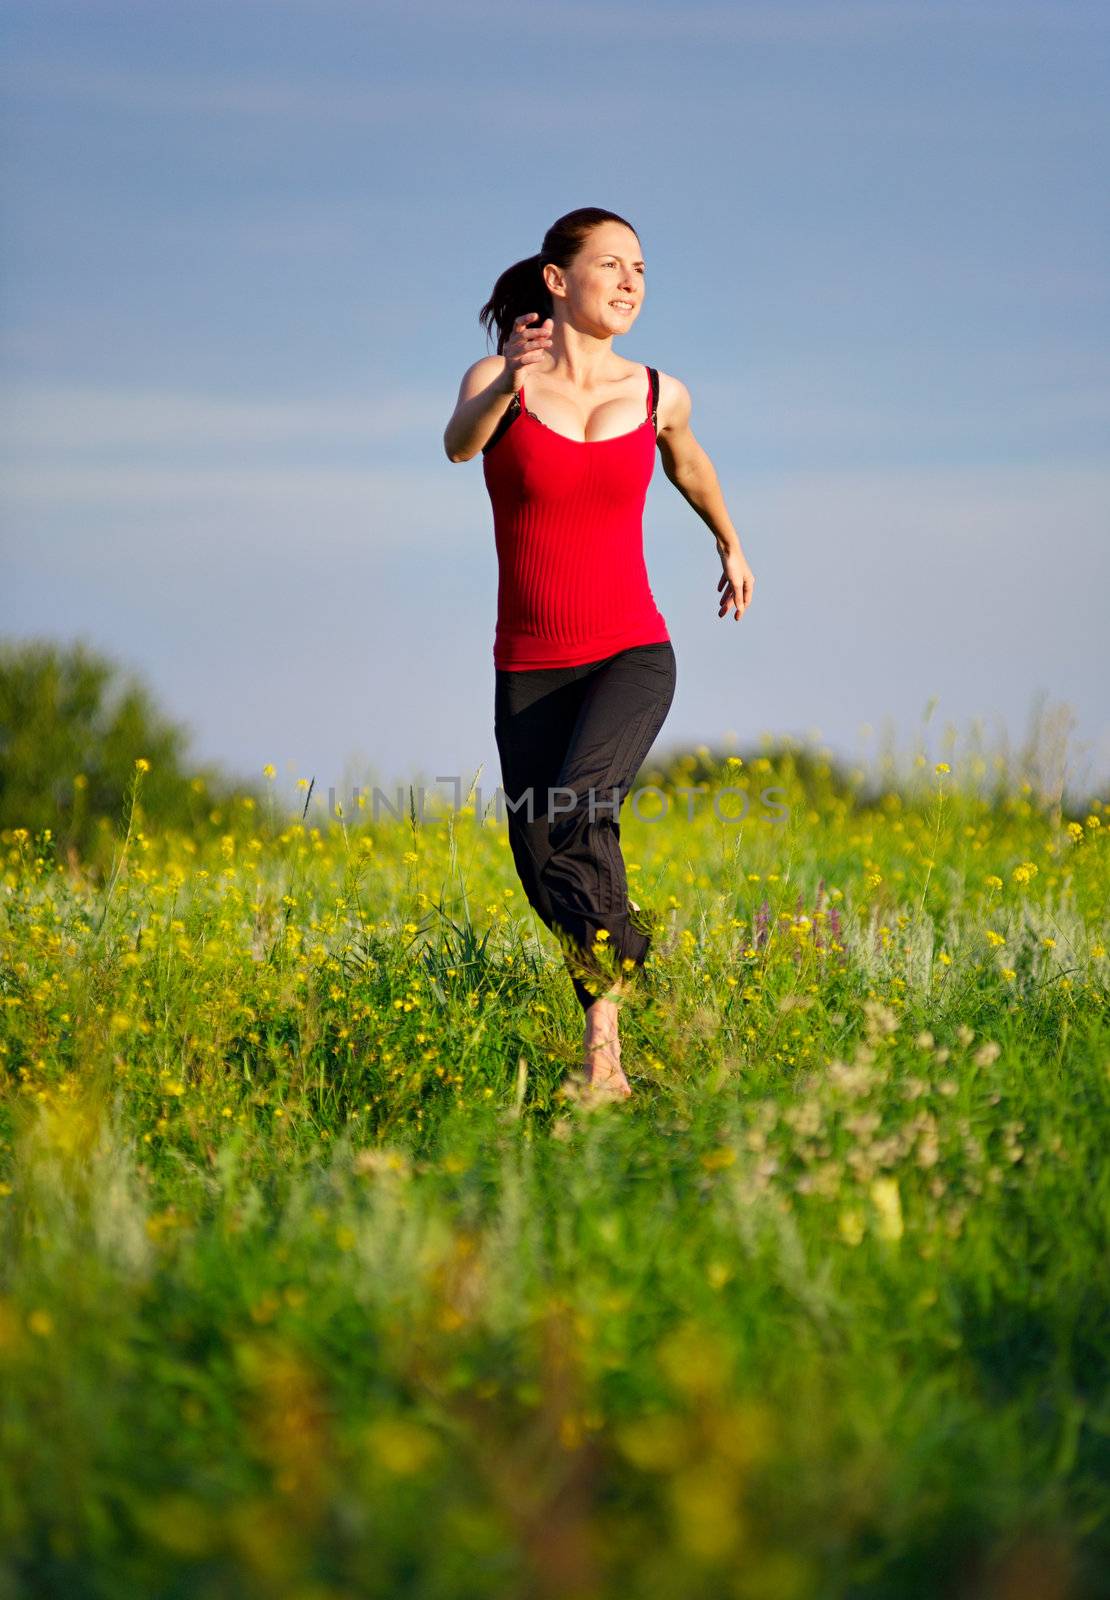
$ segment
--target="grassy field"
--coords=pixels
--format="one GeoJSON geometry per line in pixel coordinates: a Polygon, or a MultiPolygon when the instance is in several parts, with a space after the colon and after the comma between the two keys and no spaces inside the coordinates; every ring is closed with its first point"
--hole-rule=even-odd
{"type": "Polygon", "coordinates": [[[501,824],[462,812],[300,823],[244,796],[194,836],[157,830],[142,813],[142,762],[111,859],[84,865],[20,829],[0,836],[0,1133],[0,1600],[17,1596],[472,1600],[832,1600],[1089,1600],[1110,1594],[1109,810],[1090,800],[1073,811],[990,763],[919,764],[888,784],[841,774],[820,757],[782,750],[730,764],[701,751],[641,777],[674,798],[668,816],[621,823],[633,895],[660,918],[652,956],[621,1026],[633,1100],[584,1116],[556,1094],[581,1045],[581,1018],[554,944],[524,903],[501,824]],[[709,797],[720,784],[782,787],[788,815],[721,822],[709,797]],[[675,786],[710,784],[690,815],[675,786]]]}

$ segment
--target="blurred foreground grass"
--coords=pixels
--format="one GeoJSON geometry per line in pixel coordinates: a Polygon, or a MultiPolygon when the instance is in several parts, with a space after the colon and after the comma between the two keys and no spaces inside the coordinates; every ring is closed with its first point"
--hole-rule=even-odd
{"type": "Polygon", "coordinates": [[[1108,1331],[1110,818],[1098,801],[1074,817],[1028,783],[988,794],[944,765],[870,796],[788,753],[724,766],[704,753],[656,775],[669,815],[621,818],[633,895],[661,918],[652,958],[621,1030],[634,1101],[582,1119],[554,1094],[578,1054],[580,1016],[555,948],[523,903],[502,827],[465,809],[434,821],[355,816],[325,828],[283,823],[246,795],[205,836],[152,828],[142,813],[142,765],[114,862],[56,861],[48,834],[2,834],[0,1308],[0,1595],[322,1599],[363,1596],[808,1600],[812,1597],[1085,1600],[1110,1593],[1108,1331]],[[723,823],[710,800],[719,784],[781,787],[786,819],[723,823]],[[710,785],[689,813],[681,782],[710,785]]]}

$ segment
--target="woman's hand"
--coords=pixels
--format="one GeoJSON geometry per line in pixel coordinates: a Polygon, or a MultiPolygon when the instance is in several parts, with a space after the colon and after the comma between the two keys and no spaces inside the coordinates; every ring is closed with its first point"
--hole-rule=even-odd
{"type": "Polygon", "coordinates": [[[723,574],[718,584],[718,590],[723,591],[720,595],[719,618],[724,617],[731,608],[735,613],[735,620],[739,620],[751,602],[754,586],[754,575],[739,547],[731,549],[728,554],[722,557],[723,574]]]}
{"type": "Polygon", "coordinates": [[[504,351],[506,366],[503,381],[506,393],[516,394],[524,382],[524,366],[543,360],[552,343],[553,319],[549,317],[536,327],[526,326],[538,316],[538,312],[529,312],[517,318],[504,351]]]}

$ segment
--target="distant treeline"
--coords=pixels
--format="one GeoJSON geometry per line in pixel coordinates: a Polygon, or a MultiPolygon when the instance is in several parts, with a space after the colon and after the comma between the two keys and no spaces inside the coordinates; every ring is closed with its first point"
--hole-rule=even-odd
{"type": "MultiPolygon", "coordinates": [[[[200,765],[189,757],[190,732],[159,709],[149,688],[135,674],[84,642],[0,641],[0,829],[25,828],[34,836],[49,828],[57,852],[72,859],[100,860],[127,822],[137,763],[143,763],[138,816],[149,824],[204,834],[215,828],[224,833],[248,816],[251,828],[265,833],[274,823],[272,795],[260,781],[231,777],[213,765],[200,765]]],[[[671,748],[640,771],[638,785],[656,784],[671,792],[735,785],[756,795],[784,781],[818,809],[838,800],[852,809],[874,805],[885,794],[898,794],[909,805],[926,801],[941,769],[921,754],[903,764],[889,758],[865,771],[822,749],[807,748],[791,738],[764,741],[729,749],[671,748]]],[[[1004,752],[974,749],[954,767],[945,787],[972,789],[989,807],[1020,791],[1043,809],[1082,817],[1096,801],[1086,795],[1066,793],[1068,715],[1065,710],[1038,717],[1024,749],[1004,752]]],[[[326,826],[328,818],[316,809],[309,820],[326,826]]]]}

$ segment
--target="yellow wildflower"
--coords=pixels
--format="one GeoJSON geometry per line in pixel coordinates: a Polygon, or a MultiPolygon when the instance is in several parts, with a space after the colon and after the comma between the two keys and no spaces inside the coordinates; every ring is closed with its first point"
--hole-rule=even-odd
{"type": "Polygon", "coordinates": [[[865,1229],[863,1215],[857,1208],[846,1208],[840,1212],[838,1220],[838,1230],[844,1242],[853,1247],[859,1245],[863,1238],[865,1229]]]}
{"type": "Polygon", "coordinates": [[[870,1186],[870,1195],[878,1217],[877,1230],[878,1237],[890,1241],[897,1241],[903,1236],[904,1227],[898,1183],[894,1178],[881,1177],[873,1180],[870,1186]]]}

